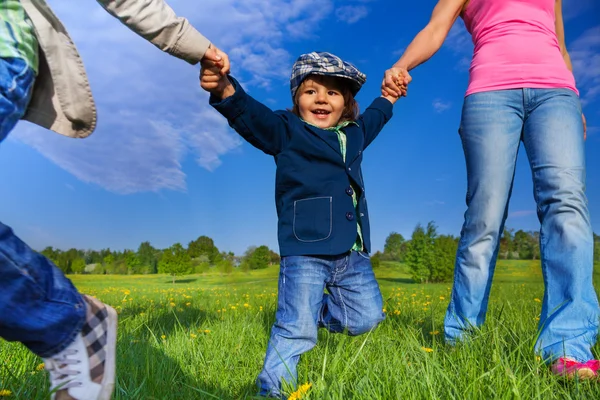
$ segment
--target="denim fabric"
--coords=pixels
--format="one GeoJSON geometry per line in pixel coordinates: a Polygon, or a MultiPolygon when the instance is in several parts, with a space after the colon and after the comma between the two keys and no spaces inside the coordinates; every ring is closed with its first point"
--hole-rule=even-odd
{"type": "MultiPolygon", "coordinates": [[[[21,342],[36,354],[42,357],[49,357],[61,351],[72,342],[84,323],[86,309],[82,298],[73,285],[52,262],[34,251],[16,236],[8,226],[0,223],[0,336],[6,340],[21,342]]],[[[0,141],[6,137],[26,110],[35,78],[34,72],[22,59],[0,59],[0,141]]]]}
{"type": "Polygon", "coordinates": [[[531,166],[538,217],[541,224],[540,237],[541,262],[545,288],[539,326],[539,336],[535,345],[536,352],[549,362],[564,355],[584,362],[593,358],[591,348],[597,339],[599,312],[597,296],[592,284],[593,262],[593,237],[585,192],[585,156],[580,102],[575,93],[567,89],[518,89],[477,93],[466,97],[463,108],[460,132],[467,165],[467,208],[456,259],[453,290],[445,321],[445,337],[451,343],[460,339],[473,327],[481,326],[485,319],[492,279],[512,188],[518,149],[522,140],[531,166]]]}
{"type": "Polygon", "coordinates": [[[293,387],[297,385],[297,364],[301,355],[314,347],[317,341],[317,332],[319,327],[323,327],[334,333],[346,332],[350,335],[358,335],[368,332],[386,317],[382,311],[383,301],[368,255],[362,252],[353,251],[344,255],[336,256],[290,256],[282,258],[279,279],[278,304],[276,319],[272,329],[263,368],[257,381],[261,395],[268,395],[281,398],[284,381],[293,387]]]}

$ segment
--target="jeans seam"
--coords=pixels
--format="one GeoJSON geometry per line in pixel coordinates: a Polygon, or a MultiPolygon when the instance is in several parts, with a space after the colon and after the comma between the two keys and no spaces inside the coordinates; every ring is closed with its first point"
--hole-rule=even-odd
{"type": "Polygon", "coordinates": [[[282,272],[281,270],[282,276],[282,285],[280,290],[283,301],[283,307],[282,319],[285,319],[285,317],[287,313],[287,303],[285,300],[285,290],[286,282],[285,284],[286,263],[286,257],[282,258],[282,272]]]}
{"type": "Polygon", "coordinates": [[[342,309],[344,314],[344,320],[342,324],[342,325],[346,330],[348,327],[348,317],[347,308],[345,304],[343,296],[339,287],[334,288],[337,290],[340,303],[342,309]]]}

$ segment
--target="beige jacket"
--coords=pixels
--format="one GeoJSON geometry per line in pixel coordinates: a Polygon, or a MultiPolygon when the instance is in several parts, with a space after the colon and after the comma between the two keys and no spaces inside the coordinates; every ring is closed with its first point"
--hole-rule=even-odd
{"type": "MultiPolygon", "coordinates": [[[[62,24],[43,0],[20,0],[23,6],[34,25],[40,48],[40,61],[38,74],[29,106],[24,119],[68,137],[85,138],[94,131],[97,119],[96,109],[85,70],[81,59],[74,44],[62,24]]],[[[162,50],[192,64],[199,63],[211,43],[184,18],[177,17],[172,9],[162,0],[97,0],[110,14],[117,18],[132,30],[149,41],[162,50]]]]}

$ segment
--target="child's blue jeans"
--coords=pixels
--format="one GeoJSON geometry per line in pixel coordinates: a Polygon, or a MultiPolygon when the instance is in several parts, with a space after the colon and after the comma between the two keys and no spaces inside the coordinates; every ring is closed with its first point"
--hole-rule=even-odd
{"type": "Polygon", "coordinates": [[[593,237],[585,192],[585,152],[580,100],[573,91],[566,89],[517,89],[476,93],[465,98],[460,130],[467,166],[467,208],[456,259],[453,291],[445,322],[445,336],[450,343],[460,340],[474,327],[480,326],[485,319],[492,279],[511,194],[519,145],[523,142],[531,168],[538,217],[541,223],[540,238],[541,264],[545,287],[539,325],[539,334],[535,348],[548,362],[564,355],[584,362],[593,358],[591,348],[596,340],[600,315],[597,296],[592,283],[593,267],[593,237]]]}
{"type": "Polygon", "coordinates": [[[384,318],[382,296],[373,272],[369,256],[365,253],[353,251],[340,256],[288,256],[282,258],[279,279],[278,304],[276,319],[272,329],[263,368],[257,380],[261,396],[282,397],[283,381],[289,383],[291,387],[297,386],[297,364],[301,355],[314,347],[317,341],[317,332],[319,327],[324,327],[332,332],[339,333],[346,332],[351,335],[359,335],[367,332],[379,324],[384,318]]]}
{"type": "MultiPolygon", "coordinates": [[[[49,357],[61,351],[72,342],[84,323],[86,309],[82,297],[72,284],[52,262],[34,251],[17,237],[9,227],[0,222],[0,337],[10,341],[20,341],[36,354],[42,357],[49,357]]],[[[0,58],[0,142],[6,137],[26,111],[36,74],[23,60],[15,58],[0,58]]]]}

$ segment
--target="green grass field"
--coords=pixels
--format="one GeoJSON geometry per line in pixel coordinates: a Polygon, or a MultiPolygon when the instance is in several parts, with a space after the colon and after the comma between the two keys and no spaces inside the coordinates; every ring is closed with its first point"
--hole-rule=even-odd
{"type": "MultiPolygon", "coordinates": [[[[600,382],[565,382],[554,377],[532,351],[543,292],[539,261],[501,261],[498,266],[486,324],[469,342],[454,348],[444,345],[442,323],[450,292],[450,284],[413,285],[403,265],[385,262],[376,271],[386,303],[387,319],[370,334],[352,338],[320,331],[318,345],[303,357],[299,366],[299,384],[312,384],[305,399],[600,399],[600,382]]],[[[173,285],[169,276],[71,276],[80,291],[93,295],[117,308],[120,316],[116,399],[251,399],[256,393],[254,382],[261,368],[270,329],[274,319],[278,268],[272,268],[247,274],[239,272],[224,277],[217,273],[182,277],[173,285]]],[[[39,369],[41,361],[18,344],[0,341],[0,399],[47,399],[49,391],[45,371],[39,369]]],[[[600,357],[600,346],[595,346],[595,354],[600,357]]],[[[596,287],[600,282],[596,275],[596,287]]]]}

